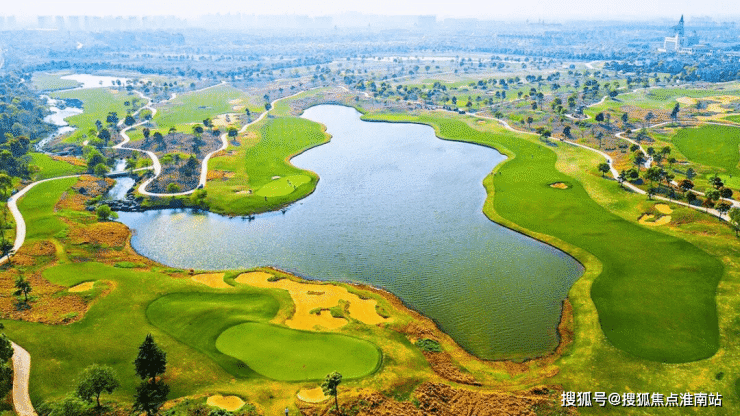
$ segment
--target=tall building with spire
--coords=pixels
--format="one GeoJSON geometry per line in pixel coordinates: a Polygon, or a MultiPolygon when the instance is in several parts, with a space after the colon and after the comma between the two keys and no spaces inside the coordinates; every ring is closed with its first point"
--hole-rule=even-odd
{"type": "Polygon", "coordinates": [[[706,46],[702,45],[698,45],[699,41],[698,36],[695,31],[692,36],[685,37],[684,16],[682,15],[677,25],[673,26],[671,29],[674,34],[673,36],[665,37],[663,47],[658,49],[659,52],[668,53],[693,53],[695,48],[706,49],[706,46]]]}

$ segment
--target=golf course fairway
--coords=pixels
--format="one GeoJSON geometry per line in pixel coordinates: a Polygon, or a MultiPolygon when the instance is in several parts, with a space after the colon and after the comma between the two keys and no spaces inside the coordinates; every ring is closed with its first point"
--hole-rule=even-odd
{"type": "Polygon", "coordinates": [[[320,380],[333,371],[338,371],[346,378],[358,378],[371,374],[379,367],[381,354],[377,347],[366,341],[343,335],[299,331],[262,323],[249,322],[233,326],[222,333],[216,341],[216,348],[221,352],[245,363],[256,372],[271,379],[286,381],[320,380]]]}

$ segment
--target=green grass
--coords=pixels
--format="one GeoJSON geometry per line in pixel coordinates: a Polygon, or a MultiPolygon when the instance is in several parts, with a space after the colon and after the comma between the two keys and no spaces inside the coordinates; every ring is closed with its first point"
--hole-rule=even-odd
{"type": "Polygon", "coordinates": [[[512,157],[500,166],[496,175],[487,177],[484,183],[490,193],[483,212],[493,217],[499,216],[530,231],[554,237],[563,242],[591,253],[600,260],[603,270],[592,284],[591,297],[596,305],[602,330],[613,345],[634,355],[654,361],[675,363],[698,360],[712,356],[719,348],[719,332],[715,298],[716,287],[723,273],[722,263],[686,241],[645,228],[611,213],[591,199],[579,181],[562,173],[555,168],[557,154],[545,145],[509,134],[494,134],[477,131],[461,121],[438,117],[386,116],[373,117],[382,120],[417,122],[432,125],[441,138],[472,142],[494,147],[512,157]],[[552,182],[567,182],[573,186],[566,193],[548,186],[552,182]]]}
{"type": "Polygon", "coordinates": [[[18,204],[19,209],[23,214],[24,219],[27,228],[26,235],[27,240],[42,237],[53,237],[58,233],[63,232],[69,228],[58,218],[64,213],[55,211],[54,207],[59,198],[60,194],[71,186],[78,180],[74,178],[70,178],[41,183],[37,185],[21,198],[18,204]]]}
{"type": "Polygon", "coordinates": [[[256,193],[257,196],[263,196],[272,197],[288,195],[289,194],[302,185],[311,182],[311,176],[299,174],[300,175],[292,175],[287,177],[276,179],[262,186],[256,193]]]}
{"type": "Polygon", "coordinates": [[[62,79],[60,78],[65,75],[59,75],[43,73],[35,73],[32,77],[32,82],[35,88],[39,90],[46,90],[50,91],[64,89],[74,88],[82,85],[78,81],[62,79]]]}
{"type": "Polygon", "coordinates": [[[249,321],[265,322],[275,316],[280,306],[274,297],[262,294],[179,293],[175,293],[161,297],[149,305],[146,312],[148,319],[154,324],[178,340],[207,355],[232,375],[244,377],[256,375],[242,362],[219,351],[216,347],[216,340],[222,332],[231,327],[249,321]]]}
{"type": "Polygon", "coordinates": [[[74,98],[83,101],[84,113],[69,117],[65,119],[70,125],[77,127],[77,130],[70,135],[69,141],[82,141],[86,137],[89,130],[95,128],[95,121],[100,120],[105,126],[107,116],[109,112],[117,112],[118,119],[124,119],[126,115],[126,110],[131,108],[124,105],[124,101],[130,101],[138,96],[122,91],[113,93],[114,90],[106,88],[96,88],[63,92],[51,94],[55,98],[74,98]]]}
{"type": "Polygon", "coordinates": [[[333,371],[338,371],[347,379],[363,377],[372,373],[379,367],[381,354],[377,347],[366,341],[343,335],[300,331],[262,323],[250,322],[231,327],[222,333],[216,341],[216,346],[220,351],[246,363],[259,373],[269,378],[286,381],[320,380],[333,371]]]}
{"type": "Polygon", "coordinates": [[[212,211],[231,214],[242,214],[267,211],[286,205],[311,193],[315,188],[318,178],[315,173],[302,170],[289,163],[289,158],[310,148],[326,142],[328,138],[321,125],[301,118],[293,117],[267,118],[259,129],[259,139],[254,144],[246,142],[236,149],[237,154],[213,158],[209,164],[209,169],[234,172],[235,176],[225,181],[209,181],[207,186],[208,192],[208,202],[212,211]],[[285,186],[288,178],[295,178],[297,182],[291,181],[297,188],[286,194],[282,194],[287,188],[279,186],[280,182],[267,188],[262,194],[235,194],[251,189],[256,191],[273,181],[274,175],[286,178],[285,186]],[[309,177],[308,182],[302,177],[309,177]]]}
{"type": "Polygon", "coordinates": [[[85,172],[87,168],[80,166],[76,166],[66,162],[52,159],[50,156],[40,153],[30,153],[31,160],[30,164],[36,165],[40,168],[39,172],[36,174],[35,179],[43,179],[78,174],[85,172]]]}
{"type": "Polygon", "coordinates": [[[740,128],[711,125],[707,125],[697,128],[687,128],[679,130],[672,140],[684,156],[693,162],[722,169],[727,173],[740,176],[740,128]]]}
{"type": "MultiPolygon", "coordinates": [[[[174,100],[170,101],[163,107],[159,109],[153,120],[160,130],[166,130],[173,126],[179,126],[191,123],[202,123],[204,119],[213,117],[219,114],[228,113],[234,113],[233,106],[229,101],[239,99],[245,101],[239,106],[249,102],[249,97],[243,92],[229,85],[221,85],[201,91],[186,93],[177,96],[174,100]]],[[[252,112],[260,112],[265,108],[249,107],[252,112]]],[[[180,130],[189,133],[189,130],[180,130]]]]}

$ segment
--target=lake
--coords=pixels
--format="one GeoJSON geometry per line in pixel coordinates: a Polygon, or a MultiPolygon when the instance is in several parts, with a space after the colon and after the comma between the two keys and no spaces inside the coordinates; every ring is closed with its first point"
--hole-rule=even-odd
{"type": "Polygon", "coordinates": [[[314,279],[365,283],[389,290],[413,308],[436,321],[440,327],[468,351],[484,359],[520,359],[541,355],[553,350],[558,344],[557,328],[562,302],[572,284],[584,273],[581,265],[563,252],[491,222],[481,211],[486,195],[481,182],[504,157],[492,148],[437,139],[431,127],[405,123],[374,123],[361,121],[359,112],[349,107],[323,105],[307,109],[302,117],[324,124],[332,137],[331,142],[308,151],[292,159],[293,165],[319,173],[320,180],[314,193],[289,207],[286,211],[259,215],[252,221],[184,210],[167,210],[138,213],[120,212],[119,220],[134,230],[132,246],[143,255],[170,266],[210,270],[246,268],[271,265],[314,279]]]}

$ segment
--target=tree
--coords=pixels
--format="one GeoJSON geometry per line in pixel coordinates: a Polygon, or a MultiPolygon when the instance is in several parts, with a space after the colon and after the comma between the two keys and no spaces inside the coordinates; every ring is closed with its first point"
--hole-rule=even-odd
{"type": "MultiPolygon", "coordinates": [[[[664,173],[663,169],[657,166],[653,166],[646,171],[644,177],[651,182],[651,186],[650,190],[653,190],[655,182],[661,182],[664,173]]],[[[649,192],[649,198],[651,195],[649,192]]]]}
{"type": "Polygon", "coordinates": [[[691,168],[688,168],[686,172],[686,176],[689,180],[693,180],[693,178],[697,175],[695,170],[694,169],[690,167],[691,168]]]}
{"type": "Polygon", "coordinates": [[[342,380],[342,375],[336,371],[327,375],[321,386],[324,395],[328,396],[332,395],[335,399],[335,405],[338,412],[341,412],[338,403],[338,394],[337,389],[342,380]]]}
{"type": "Polygon", "coordinates": [[[143,133],[144,138],[148,140],[150,136],[150,129],[148,127],[144,127],[142,130],[142,135],[143,133]]]}
{"type": "Polygon", "coordinates": [[[650,123],[650,121],[654,119],[654,114],[652,112],[648,112],[645,116],[645,118],[644,118],[646,123],[650,123]]]}
{"type": "Polygon", "coordinates": [[[641,167],[645,162],[645,160],[644,153],[640,150],[636,150],[633,155],[634,157],[634,163],[639,171],[641,167]]]}
{"type": "Polygon", "coordinates": [[[0,397],[5,397],[12,390],[13,372],[10,361],[14,353],[12,344],[4,333],[0,337],[0,397]]]}
{"type": "Polygon", "coordinates": [[[134,402],[133,409],[138,412],[146,412],[147,416],[152,416],[156,414],[166,400],[169,393],[169,386],[160,380],[156,381],[150,381],[144,380],[137,388],[134,397],[134,402]]]}
{"type": "Polygon", "coordinates": [[[728,203],[724,202],[717,204],[716,208],[720,215],[721,216],[727,213],[732,207],[733,206],[728,203]]]}
{"type": "Polygon", "coordinates": [[[172,182],[167,185],[166,190],[167,193],[176,193],[180,192],[181,188],[180,187],[177,183],[172,182]]]}
{"type": "Polygon", "coordinates": [[[23,276],[17,276],[14,286],[16,289],[13,294],[16,296],[24,295],[24,303],[28,305],[28,294],[32,292],[32,288],[29,281],[25,279],[24,280],[23,276]]]}
{"type": "Polygon", "coordinates": [[[627,113],[623,113],[621,117],[621,118],[623,125],[627,123],[629,118],[627,113]]]}
{"type": "Polygon", "coordinates": [[[677,119],[680,108],[680,107],[679,103],[676,103],[670,115],[671,119],[675,120],[674,121],[674,123],[677,119]]]}
{"type": "Polygon", "coordinates": [[[75,395],[69,395],[60,401],[54,404],[52,408],[51,415],[56,416],[77,416],[84,415],[89,409],[89,405],[75,395]]]}
{"type": "Polygon", "coordinates": [[[104,221],[118,217],[117,213],[113,212],[110,207],[110,206],[104,204],[99,206],[96,210],[96,212],[97,216],[100,221],[104,221]]]}
{"type": "Polygon", "coordinates": [[[678,183],[679,188],[684,192],[684,193],[689,191],[694,188],[694,183],[689,179],[685,179],[678,183]]]}
{"type": "Polygon", "coordinates": [[[740,209],[738,208],[732,208],[729,212],[728,216],[730,224],[734,227],[736,234],[737,237],[740,231],[740,209]]]}
{"type": "Polygon", "coordinates": [[[602,111],[595,116],[595,120],[598,122],[603,122],[604,120],[604,114],[602,111]]]}
{"type": "Polygon", "coordinates": [[[106,122],[113,126],[117,125],[119,119],[116,112],[109,112],[106,118],[106,122]]]}
{"type": "Polygon", "coordinates": [[[229,127],[228,132],[228,136],[233,139],[233,138],[237,137],[238,133],[238,129],[234,127],[229,127]]]}
{"type": "Polygon", "coordinates": [[[724,183],[721,178],[716,175],[711,179],[711,184],[714,188],[718,190],[724,186],[724,183]]]}
{"type": "Polygon", "coordinates": [[[115,373],[111,367],[94,364],[85,369],[80,376],[77,388],[77,394],[84,400],[90,402],[95,398],[97,404],[97,408],[101,408],[100,399],[100,395],[104,392],[110,394],[120,386],[115,373]]]}
{"type": "Polygon", "coordinates": [[[152,382],[156,381],[156,377],[164,373],[166,369],[166,353],[159,348],[154,341],[152,335],[148,334],[139,349],[138,355],[134,362],[136,374],[144,380],[148,379],[152,382]]]}
{"type": "Polygon", "coordinates": [[[269,111],[272,107],[272,105],[268,102],[267,104],[266,102],[264,106],[266,111],[269,111]]]}
{"type": "Polygon", "coordinates": [[[204,131],[203,126],[199,125],[201,124],[195,124],[192,129],[194,135],[195,133],[196,137],[200,137],[200,136],[204,131]]]}
{"type": "Polygon", "coordinates": [[[136,121],[134,117],[129,114],[125,117],[124,122],[124,124],[128,126],[131,126],[136,123],[134,122],[136,121]]]}
{"type": "Polygon", "coordinates": [[[529,116],[530,117],[527,117],[526,121],[528,125],[529,128],[531,128],[531,124],[534,120],[533,117],[529,116]]]}
{"type": "Polygon", "coordinates": [[[93,173],[98,176],[104,176],[109,172],[110,168],[106,165],[102,163],[97,163],[99,164],[95,165],[93,173]]]}
{"type": "Polygon", "coordinates": [[[603,179],[604,175],[610,171],[610,166],[609,164],[604,162],[605,163],[601,163],[598,165],[598,169],[601,173],[603,179]]]}
{"type": "Polygon", "coordinates": [[[563,129],[563,135],[566,137],[570,138],[571,136],[571,126],[565,126],[563,129]]]}

